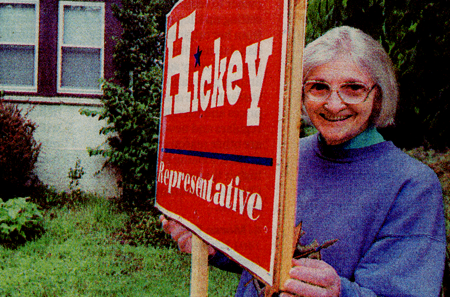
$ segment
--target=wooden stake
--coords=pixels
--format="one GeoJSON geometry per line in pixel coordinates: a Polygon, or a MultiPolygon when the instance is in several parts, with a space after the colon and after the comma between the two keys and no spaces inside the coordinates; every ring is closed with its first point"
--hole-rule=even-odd
{"type": "Polygon", "coordinates": [[[193,233],[192,240],[192,252],[191,275],[191,288],[190,297],[206,297],[208,294],[208,245],[202,240],[197,236],[193,233]]]}
{"type": "Polygon", "coordinates": [[[270,297],[276,292],[282,290],[283,285],[289,277],[289,272],[292,267],[293,250],[295,233],[294,228],[296,208],[296,190],[298,171],[298,149],[299,141],[301,104],[302,88],[302,64],[306,22],[306,7],[307,0],[291,0],[289,3],[289,17],[287,63],[286,72],[285,106],[284,115],[283,142],[280,195],[284,196],[283,203],[280,207],[278,227],[277,252],[275,262],[275,273],[273,286],[266,289],[265,296],[270,297]]]}

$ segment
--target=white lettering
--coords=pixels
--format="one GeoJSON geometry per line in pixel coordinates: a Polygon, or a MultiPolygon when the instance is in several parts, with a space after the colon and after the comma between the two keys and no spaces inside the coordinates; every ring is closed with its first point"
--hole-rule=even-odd
{"type": "MultiPolygon", "coordinates": [[[[227,184],[221,183],[216,183],[214,188],[216,192],[212,196],[212,191],[214,183],[214,175],[208,180],[205,178],[199,177],[180,171],[165,169],[164,163],[160,162],[158,170],[157,177],[157,183],[167,186],[167,193],[170,194],[176,189],[183,190],[187,193],[196,196],[209,203],[211,202],[215,205],[231,210],[241,215],[246,215],[250,220],[255,221],[261,216],[254,212],[261,211],[263,202],[261,195],[258,193],[253,193],[239,188],[240,180],[238,175],[227,184]]],[[[176,192],[172,194],[178,195],[176,192]]]]}
{"type": "Polygon", "coordinates": [[[190,55],[191,35],[195,28],[195,10],[193,13],[173,25],[169,28],[167,36],[167,48],[168,52],[167,57],[167,67],[166,92],[164,100],[164,115],[172,114],[172,106],[174,114],[190,112],[190,105],[191,95],[188,89],[190,55]],[[178,82],[178,94],[172,98],[171,93],[171,81],[173,76],[179,75],[178,82]],[[181,48],[181,54],[174,57],[174,42],[180,38],[182,39],[181,48]]]}
{"type": "Polygon", "coordinates": [[[226,186],[222,183],[217,183],[215,188],[217,192],[214,195],[213,200],[214,204],[218,205],[225,199],[226,195],[226,186]]]}
{"type": "Polygon", "coordinates": [[[177,180],[177,172],[172,170],[170,170],[169,177],[168,193],[171,193],[171,188],[176,186],[177,180]]]}
{"type": "Polygon", "coordinates": [[[264,79],[268,58],[272,53],[273,37],[260,41],[259,46],[259,57],[258,56],[258,43],[253,44],[247,47],[246,52],[246,62],[248,66],[250,83],[251,93],[251,104],[247,114],[247,126],[259,126],[260,120],[260,109],[258,106],[261,94],[262,86],[264,79]],[[256,59],[259,58],[259,68],[256,71],[256,59]]]}
{"type": "Polygon", "coordinates": [[[211,68],[212,66],[211,65],[207,67],[204,67],[201,78],[200,87],[200,101],[202,110],[205,111],[208,107],[211,95],[211,91],[209,89],[205,94],[205,87],[206,83],[211,83],[211,76],[212,72],[211,68]]]}
{"type": "Polygon", "coordinates": [[[202,198],[203,194],[202,196],[203,190],[203,180],[204,182],[203,178],[199,177],[198,177],[196,185],[196,194],[197,196],[202,198]]]}
{"type": "Polygon", "coordinates": [[[250,219],[255,221],[256,220],[259,218],[259,214],[256,218],[254,217],[253,216],[253,211],[256,210],[261,210],[262,208],[262,201],[261,197],[258,193],[254,193],[249,197],[247,205],[247,214],[250,219]]]}
{"type": "Polygon", "coordinates": [[[186,174],[184,182],[184,189],[187,193],[189,190],[188,186],[190,183],[190,175],[188,174],[186,174]]]}
{"type": "Polygon", "coordinates": [[[224,106],[224,94],[223,79],[226,69],[227,58],[226,57],[220,60],[220,37],[214,41],[215,62],[214,73],[214,82],[211,106],[213,108],[217,106],[224,106]],[[220,61],[220,67],[219,64],[219,59],[220,61]]]}
{"type": "Polygon", "coordinates": [[[196,181],[197,177],[196,176],[192,176],[191,179],[191,188],[189,192],[189,193],[194,194],[195,190],[196,181]]]}
{"type": "Polygon", "coordinates": [[[163,178],[164,166],[164,162],[160,162],[160,164],[158,172],[158,183],[163,183],[163,178]]]}
{"type": "Polygon", "coordinates": [[[233,88],[233,83],[237,81],[242,79],[243,75],[243,71],[242,56],[240,52],[237,50],[233,52],[233,53],[230,59],[227,72],[227,79],[226,90],[227,99],[230,105],[236,104],[239,98],[241,92],[241,88],[236,85],[233,88]]]}
{"type": "Polygon", "coordinates": [[[194,97],[192,103],[192,112],[194,112],[198,111],[199,101],[199,83],[198,78],[199,80],[199,74],[197,70],[193,75],[194,93],[194,97]]]}
{"type": "Polygon", "coordinates": [[[208,183],[206,199],[207,202],[211,202],[212,200],[211,196],[212,186],[214,182],[213,180],[214,174],[209,181],[208,179],[208,183]]]}
{"type": "Polygon", "coordinates": [[[244,190],[239,189],[239,213],[242,215],[246,204],[250,194],[251,193],[247,191],[246,193],[245,200],[244,199],[244,190]]]}

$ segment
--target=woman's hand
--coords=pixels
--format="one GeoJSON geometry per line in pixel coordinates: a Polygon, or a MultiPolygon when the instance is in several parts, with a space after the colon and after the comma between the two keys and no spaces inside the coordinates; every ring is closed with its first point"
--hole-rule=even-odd
{"type": "Polygon", "coordinates": [[[291,278],[285,282],[283,291],[286,292],[279,295],[283,297],[292,296],[315,297],[319,296],[334,297],[339,296],[340,292],[340,279],[334,268],[330,265],[323,261],[313,259],[304,258],[300,259],[292,259],[293,268],[291,269],[289,274],[291,278]]]}
{"type": "MultiPolygon", "coordinates": [[[[188,253],[192,253],[192,232],[191,232],[183,226],[174,220],[166,219],[164,215],[161,215],[159,219],[162,224],[163,230],[172,237],[173,240],[177,241],[180,251],[188,253]]],[[[208,245],[208,255],[214,255],[216,251],[212,246],[208,245]]]]}

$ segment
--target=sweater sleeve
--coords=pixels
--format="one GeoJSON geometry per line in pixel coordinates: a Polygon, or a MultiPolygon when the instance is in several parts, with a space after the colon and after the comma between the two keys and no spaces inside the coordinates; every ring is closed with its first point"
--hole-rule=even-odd
{"type": "Polygon", "coordinates": [[[445,253],[442,242],[426,237],[419,238],[387,238],[380,241],[374,245],[369,253],[362,261],[355,273],[355,281],[352,282],[347,279],[341,278],[341,297],[356,296],[439,296],[441,285],[444,266],[445,253]]]}
{"type": "Polygon", "coordinates": [[[390,210],[385,222],[379,232],[375,241],[360,261],[355,271],[353,280],[341,278],[341,297],[354,296],[439,296],[445,262],[445,252],[446,244],[442,194],[439,181],[433,172],[405,182],[390,210]]]}
{"type": "Polygon", "coordinates": [[[237,273],[242,273],[242,267],[222,253],[223,252],[217,251],[209,260],[209,264],[222,270],[237,273]]]}

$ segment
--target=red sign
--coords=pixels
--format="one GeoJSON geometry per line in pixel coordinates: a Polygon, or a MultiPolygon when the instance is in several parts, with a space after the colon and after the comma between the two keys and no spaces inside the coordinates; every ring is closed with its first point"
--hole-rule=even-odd
{"type": "Polygon", "coordinates": [[[277,227],[280,179],[280,160],[287,32],[287,1],[184,0],[178,3],[168,16],[166,38],[164,84],[162,103],[157,183],[157,207],[168,216],[181,222],[203,239],[222,251],[271,285],[273,280],[277,227]]]}

